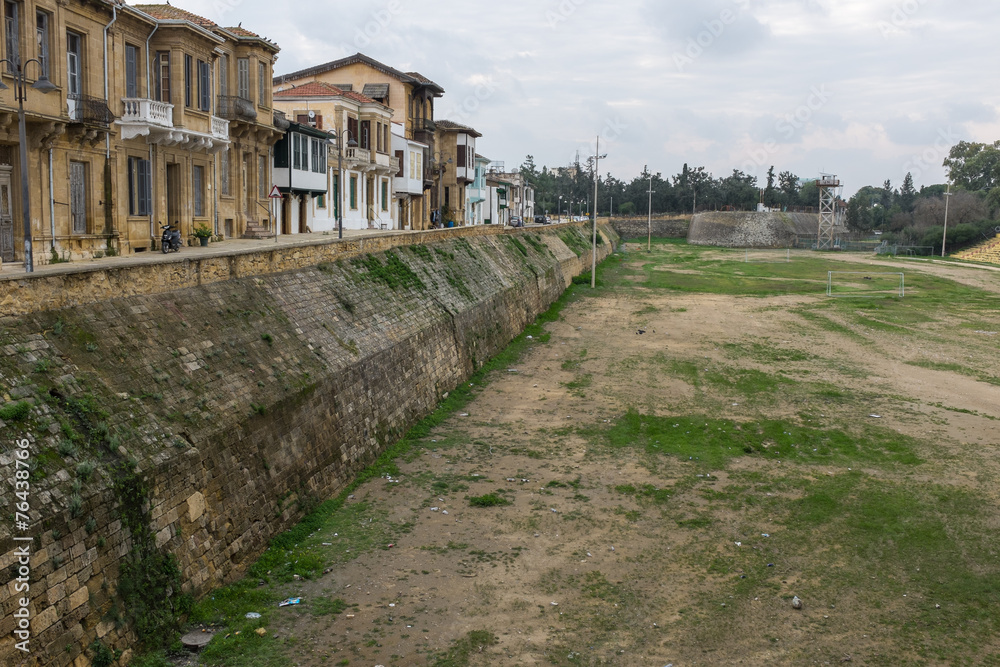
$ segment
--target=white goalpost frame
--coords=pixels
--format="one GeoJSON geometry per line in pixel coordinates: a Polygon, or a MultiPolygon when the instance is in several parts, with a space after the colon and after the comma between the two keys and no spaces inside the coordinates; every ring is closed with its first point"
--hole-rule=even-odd
{"type": "Polygon", "coordinates": [[[868,298],[876,296],[878,294],[890,293],[884,290],[880,292],[833,294],[833,274],[844,275],[885,276],[899,276],[899,286],[894,290],[897,296],[901,298],[905,298],[905,274],[902,272],[868,272],[834,271],[828,271],[827,296],[835,298],[868,298]]]}

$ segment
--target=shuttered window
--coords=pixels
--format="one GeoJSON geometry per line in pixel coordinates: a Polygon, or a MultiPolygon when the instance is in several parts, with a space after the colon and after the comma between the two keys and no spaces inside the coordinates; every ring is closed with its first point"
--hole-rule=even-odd
{"type": "Polygon", "coordinates": [[[126,45],[125,50],[126,74],[126,98],[138,98],[138,48],[133,45],[126,45]]]}
{"type": "Polygon", "coordinates": [[[196,165],[192,169],[192,181],[194,212],[194,217],[204,217],[205,213],[204,178],[204,167],[196,165]]]}
{"type": "Polygon", "coordinates": [[[211,69],[209,63],[199,60],[197,65],[198,69],[199,89],[199,109],[206,112],[210,110],[211,106],[211,69]]]}
{"type": "Polygon", "coordinates": [[[128,157],[129,215],[140,216],[150,215],[152,211],[151,169],[149,160],[135,157],[128,157]]]}
{"type": "Polygon", "coordinates": [[[70,210],[73,234],[87,234],[86,202],[86,164],[82,162],[70,161],[70,210]]]}

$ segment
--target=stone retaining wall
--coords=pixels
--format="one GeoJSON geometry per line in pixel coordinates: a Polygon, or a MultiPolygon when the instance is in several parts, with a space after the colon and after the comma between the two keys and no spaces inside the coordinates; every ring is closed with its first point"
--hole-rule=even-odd
{"type": "MultiPolygon", "coordinates": [[[[131,628],[115,625],[120,567],[137,548],[134,518],[146,511],[151,544],[177,558],[184,590],[198,596],[243,574],[272,538],[298,522],[315,503],[331,497],[487,359],[496,354],[560,295],[574,276],[590,268],[586,229],[566,226],[514,234],[441,234],[420,245],[400,245],[383,252],[323,260],[326,246],[294,249],[297,256],[223,258],[169,267],[145,266],[125,271],[147,276],[147,293],[96,300],[104,288],[83,287],[63,300],[80,305],[7,319],[0,336],[1,410],[26,400],[31,413],[0,423],[0,465],[12,472],[15,439],[28,438],[35,467],[31,479],[32,554],[30,582],[31,652],[27,657],[15,649],[13,632],[18,599],[12,582],[0,590],[0,661],[7,664],[87,666],[84,649],[97,639],[128,657],[136,638],[131,628]],[[181,290],[154,292],[158,272],[176,270],[188,284],[181,290]],[[125,480],[148,489],[141,507],[129,505],[125,480]]],[[[14,525],[0,524],[0,567],[7,574],[17,565],[14,525]]],[[[59,279],[89,287],[113,283],[125,277],[78,276],[59,279]]],[[[617,237],[604,226],[598,259],[608,255],[617,237]]],[[[11,486],[4,484],[0,503],[12,508],[11,486]]]]}
{"type": "MultiPolygon", "coordinates": [[[[658,219],[654,218],[651,222],[652,234],[653,238],[687,238],[691,218],[676,218],[658,219]]],[[[650,230],[649,221],[645,218],[614,218],[610,224],[622,239],[632,240],[641,238],[646,239],[650,230]]]]}

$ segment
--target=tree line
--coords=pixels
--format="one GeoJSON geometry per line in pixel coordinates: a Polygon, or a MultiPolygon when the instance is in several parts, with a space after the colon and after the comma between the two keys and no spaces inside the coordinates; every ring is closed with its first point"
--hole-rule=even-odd
{"type": "MultiPolygon", "coordinates": [[[[610,174],[598,178],[598,214],[632,215],[646,214],[650,207],[653,214],[681,214],[709,210],[756,210],[759,201],[772,208],[818,208],[819,194],[815,183],[802,180],[790,171],[776,172],[773,166],[768,171],[765,183],[759,185],[757,177],[736,169],[728,176],[716,178],[703,167],[690,168],[686,163],[681,172],[665,178],[660,172],[651,173],[647,166],[640,174],[629,181],[619,179],[610,174]]],[[[535,187],[535,211],[555,215],[558,211],[567,212],[572,201],[574,214],[593,212],[593,158],[583,163],[578,161],[567,167],[537,169],[533,156],[528,155],[520,168],[521,175],[535,187]]]]}
{"type": "Polygon", "coordinates": [[[994,237],[997,233],[1000,210],[1000,141],[989,144],[962,141],[953,146],[943,164],[947,168],[951,187],[949,196],[947,185],[923,186],[918,192],[914,187],[912,175],[908,172],[898,189],[888,179],[880,186],[864,186],[848,201],[846,223],[851,230],[861,233],[879,232],[883,239],[895,244],[933,247],[938,254],[943,240],[946,209],[948,222],[947,250],[956,251],[994,237]]]}

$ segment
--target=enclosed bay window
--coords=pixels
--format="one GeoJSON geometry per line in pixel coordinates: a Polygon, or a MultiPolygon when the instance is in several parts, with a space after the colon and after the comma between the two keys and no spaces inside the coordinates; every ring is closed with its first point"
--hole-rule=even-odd
{"type": "Polygon", "coordinates": [[[258,103],[262,106],[268,106],[268,92],[270,88],[271,77],[269,76],[267,64],[263,62],[258,62],[258,80],[259,98],[258,103]]]}

